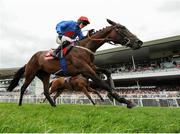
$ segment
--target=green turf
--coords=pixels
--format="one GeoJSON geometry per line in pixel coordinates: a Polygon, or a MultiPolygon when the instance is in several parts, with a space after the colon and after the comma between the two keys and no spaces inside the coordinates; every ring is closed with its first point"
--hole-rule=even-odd
{"type": "Polygon", "coordinates": [[[149,107],[142,107],[131,109],[127,109],[126,107],[112,106],[102,106],[80,105],[59,105],[55,108],[54,108],[47,104],[25,104],[21,107],[17,106],[17,104],[9,103],[0,103],[0,133],[15,132],[19,133],[26,132],[24,133],[34,132],[38,133],[59,132],[69,132],[67,133],[76,132],[83,132],[104,133],[115,132],[119,133],[128,132],[149,132],[153,133],[158,132],[172,132],[170,133],[180,132],[180,108],[171,108],[149,107]]]}

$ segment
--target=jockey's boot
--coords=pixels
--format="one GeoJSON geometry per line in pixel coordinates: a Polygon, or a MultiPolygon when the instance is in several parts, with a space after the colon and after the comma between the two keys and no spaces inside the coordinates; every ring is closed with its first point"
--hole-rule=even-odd
{"type": "Polygon", "coordinates": [[[57,49],[54,50],[52,55],[53,55],[54,58],[60,58],[62,49],[63,49],[69,45],[71,43],[68,41],[63,41],[65,42],[61,42],[63,43],[59,45],[57,49]]]}
{"type": "Polygon", "coordinates": [[[62,44],[62,47],[63,49],[72,43],[68,41],[64,41],[62,44]]]}
{"type": "Polygon", "coordinates": [[[60,52],[62,46],[60,44],[57,49],[54,50],[52,56],[55,58],[59,58],[60,52]]]}

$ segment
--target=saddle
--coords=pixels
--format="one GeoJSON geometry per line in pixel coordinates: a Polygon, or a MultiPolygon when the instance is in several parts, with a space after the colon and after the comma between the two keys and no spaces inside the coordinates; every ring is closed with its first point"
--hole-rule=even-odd
{"type": "MultiPolygon", "coordinates": [[[[59,57],[58,59],[60,59],[64,57],[70,52],[74,45],[74,41],[73,43],[69,44],[63,46],[63,50],[62,48],[58,53],[59,57]],[[62,53],[62,57],[61,58],[61,53],[62,53]],[[61,52],[61,51],[62,51],[62,52],[61,52]]],[[[56,58],[53,56],[53,51],[56,49],[50,49],[45,55],[45,59],[47,60],[56,58]]]]}
{"type": "Polygon", "coordinates": [[[61,69],[54,73],[54,75],[63,76],[69,76],[69,73],[67,71],[67,66],[65,56],[68,55],[68,54],[71,50],[75,44],[73,41],[71,44],[67,44],[63,45],[63,48],[61,49],[60,50],[58,54],[57,53],[58,57],[59,58],[57,58],[53,56],[53,52],[54,50],[52,49],[48,51],[45,55],[45,60],[47,60],[58,59],[60,64],[61,69]]]}

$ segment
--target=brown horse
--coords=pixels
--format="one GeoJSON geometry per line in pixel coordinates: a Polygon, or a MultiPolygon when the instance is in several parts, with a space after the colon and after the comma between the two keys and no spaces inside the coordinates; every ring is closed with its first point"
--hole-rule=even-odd
{"type": "MultiPolygon", "coordinates": [[[[96,73],[97,69],[95,65],[93,64],[94,58],[94,54],[98,48],[104,44],[104,43],[108,42],[112,44],[120,44],[127,47],[131,47],[133,49],[139,49],[143,43],[141,40],[140,40],[133,34],[124,26],[107,19],[108,23],[112,26],[109,26],[95,33],[91,36],[87,36],[89,37],[82,40],[80,40],[77,44],[79,45],[74,46],[66,57],[65,57],[67,65],[67,71],[70,77],[71,76],[75,76],[81,73],[84,77],[89,78],[96,83],[103,89],[107,90],[108,91],[108,95],[118,101],[118,102],[127,104],[127,108],[131,108],[135,105],[132,102],[121,97],[116,93],[113,90],[109,85],[101,80],[96,73]]],[[[35,77],[36,76],[40,79],[42,80],[44,88],[44,94],[52,106],[56,106],[49,94],[49,84],[50,74],[52,74],[56,72],[62,68],[62,67],[59,66],[59,60],[56,59],[48,60],[45,59],[45,55],[47,54],[47,51],[40,51],[36,53],[35,53],[26,65],[19,69],[15,75],[9,86],[7,90],[11,91],[17,86],[20,79],[24,74],[25,80],[25,81],[21,88],[20,98],[19,101],[19,105],[22,105],[22,99],[25,91],[28,86],[35,77]]],[[[60,75],[63,76],[63,74],[60,75]]]]}
{"type": "MultiPolygon", "coordinates": [[[[94,106],[95,104],[95,103],[92,99],[88,92],[92,92],[98,95],[99,97],[102,101],[104,100],[100,94],[95,90],[89,86],[89,84],[88,79],[82,76],[83,75],[77,75],[79,76],[69,77],[71,78],[60,77],[56,79],[53,80],[50,84],[49,92],[50,94],[55,93],[56,93],[54,97],[53,96],[54,103],[56,99],[62,92],[67,90],[68,91],[82,91],[89,99],[92,103],[94,106]]],[[[43,103],[45,101],[44,99],[43,103]]]]}

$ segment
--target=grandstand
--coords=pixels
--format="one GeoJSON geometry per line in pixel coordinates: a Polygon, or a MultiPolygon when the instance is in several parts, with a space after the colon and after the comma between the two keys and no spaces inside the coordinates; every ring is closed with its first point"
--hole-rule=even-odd
{"type": "MultiPolygon", "coordinates": [[[[156,40],[145,42],[142,48],[138,50],[132,50],[128,48],[118,47],[97,52],[95,61],[96,65],[101,67],[108,68],[112,73],[112,77],[114,81],[117,92],[124,97],[132,99],[141,106],[180,106],[180,34],[179,36],[175,36],[156,40]]],[[[36,100],[41,100],[42,96],[41,93],[43,92],[42,85],[38,79],[35,79],[33,83],[29,87],[26,97],[27,101],[31,99],[29,102],[39,102],[36,100]]],[[[0,69],[0,100],[6,94],[6,98],[8,95],[10,93],[5,93],[5,88],[8,84],[17,68],[15,69],[0,69]]],[[[60,103],[90,103],[85,96],[80,93],[73,93],[73,95],[66,93],[57,101],[60,103]]],[[[105,99],[107,104],[110,104],[105,92],[101,91],[105,99]]],[[[15,90],[16,94],[21,85],[21,81],[19,85],[15,90]]],[[[95,100],[99,101],[95,95],[93,95],[95,100]]],[[[7,101],[12,100],[12,96],[10,99],[3,99],[7,101]]],[[[15,98],[14,100],[18,100],[18,94],[15,98]]],[[[113,104],[118,104],[117,102],[113,102],[113,104]]]]}

